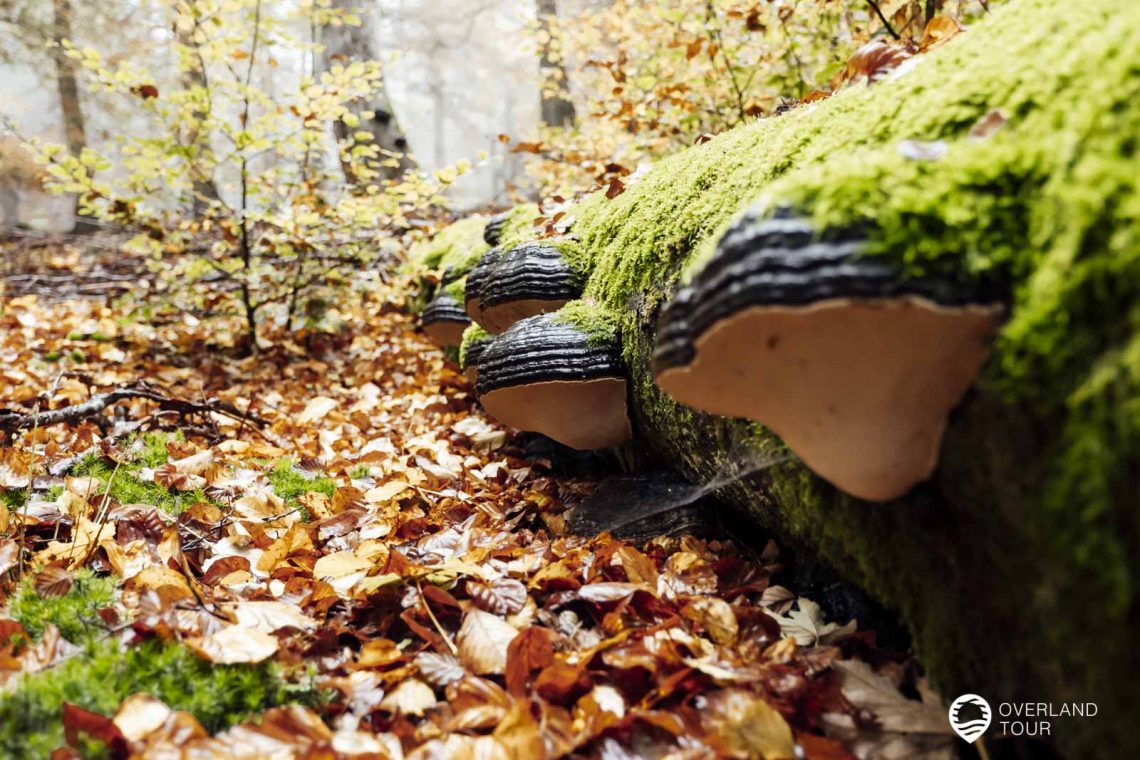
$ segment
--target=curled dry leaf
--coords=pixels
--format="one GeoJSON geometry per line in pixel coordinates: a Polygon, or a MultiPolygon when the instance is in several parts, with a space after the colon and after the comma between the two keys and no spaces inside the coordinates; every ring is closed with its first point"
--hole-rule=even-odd
{"type": "Polygon", "coordinates": [[[307,425],[322,419],[337,406],[337,402],[331,398],[323,396],[318,396],[309,400],[305,408],[297,418],[295,422],[299,425],[307,425]]]}
{"type": "Polygon", "coordinates": [[[165,703],[148,694],[134,694],[127,698],[111,720],[129,742],[139,742],[162,727],[173,712],[165,703]]]}
{"type": "Polygon", "coordinates": [[[415,657],[414,663],[422,676],[428,683],[436,687],[443,687],[462,678],[467,672],[456,658],[448,654],[441,654],[433,652],[422,652],[415,657]]]}
{"type": "Polygon", "coordinates": [[[518,632],[515,628],[500,618],[482,610],[472,609],[467,612],[457,637],[459,661],[470,671],[479,675],[492,674],[504,674],[506,669],[508,648],[518,632]]]}
{"type": "Polygon", "coordinates": [[[757,695],[736,689],[718,693],[709,698],[709,720],[717,734],[731,752],[740,756],[770,760],[792,760],[796,757],[795,744],[791,729],[779,712],[757,695]]]}
{"type": "Polygon", "coordinates": [[[16,541],[10,539],[0,540],[0,576],[18,565],[20,548],[16,541]]]}
{"type": "Polygon", "coordinates": [[[438,701],[432,688],[422,681],[415,679],[409,679],[402,682],[381,701],[380,707],[393,712],[399,712],[409,715],[421,715],[435,705],[438,701]]]}
{"type": "Polygon", "coordinates": [[[523,607],[527,599],[527,591],[525,585],[515,579],[503,578],[487,584],[477,581],[467,581],[467,592],[478,607],[495,615],[502,616],[510,615],[520,611],[523,607]]]}
{"type": "Polygon", "coordinates": [[[692,600],[683,610],[683,615],[703,627],[713,641],[718,644],[729,645],[736,641],[739,628],[735,613],[730,605],[720,597],[700,597],[692,600]]]}
{"type": "Polygon", "coordinates": [[[924,52],[940,45],[962,32],[964,28],[954,17],[947,15],[939,15],[932,18],[926,25],[918,48],[924,52]]]}
{"type": "Polygon", "coordinates": [[[192,641],[188,644],[204,659],[217,664],[257,663],[269,658],[278,651],[279,643],[275,637],[262,631],[237,625],[230,625],[204,638],[196,644],[192,641]]]}
{"type": "Polygon", "coordinates": [[[75,577],[67,570],[58,566],[49,566],[36,575],[33,584],[38,595],[44,599],[63,597],[71,588],[75,577]]]}
{"type": "Polygon", "coordinates": [[[508,648],[506,675],[507,691],[519,698],[525,694],[527,682],[532,672],[548,667],[554,662],[553,633],[550,629],[531,625],[519,633],[511,642],[508,648]]]}
{"type": "Polygon", "coordinates": [[[233,610],[236,622],[242,626],[267,633],[271,633],[284,628],[296,628],[302,630],[312,630],[316,625],[316,621],[302,613],[300,609],[295,605],[279,601],[245,601],[237,605],[233,610]]]}
{"type": "Polygon", "coordinates": [[[976,123],[971,128],[968,133],[969,139],[977,141],[985,140],[1003,127],[1007,120],[1005,114],[999,109],[992,109],[976,123]]]}
{"type": "Polygon", "coordinates": [[[947,142],[939,140],[930,142],[923,142],[912,140],[903,140],[898,145],[898,151],[905,158],[916,161],[935,161],[945,156],[948,151],[947,142]]]}
{"type": "Polygon", "coordinates": [[[854,82],[864,78],[871,83],[877,82],[914,55],[902,45],[891,44],[881,40],[873,40],[860,47],[850,59],[842,78],[842,82],[854,82]]]}
{"type": "Polygon", "coordinates": [[[783,634],[794,639],[799,646],[813,646],[819,644],[829,644],[855,632],[857,625],[855,619],[841,626],[835,623],[829,623],[824,620],[822,611],[817,603],[800,597],[796,602],[798,609],[792,610],[785,615],[776,616],[783,634]]]}

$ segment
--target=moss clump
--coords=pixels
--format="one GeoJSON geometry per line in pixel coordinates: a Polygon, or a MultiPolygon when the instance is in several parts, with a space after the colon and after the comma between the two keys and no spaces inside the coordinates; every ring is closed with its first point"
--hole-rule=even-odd
{"type": "Polygon", "coordinates": [[[308,492],[319,492],[331,498],[335,492],[336,484],[333,479],[323,476],[319,476],[298,469],[293,459],[283,458],[267,474],[272,488],[275,494],[291,506],[295,504],[298,498],[308,492]]]}
{"type": "Polygon", "coordinates": [[[618,339],[618,319],[612,311],[601,308],[590,302],[582,300],[577,300],[565,304],[556,314],[553,320],[556,324],[571,325],[586,335],[589,345],[594,346],[612,344],[618,339]]]}
{"type": "Polygon", "coordinates": [[[280,668],[274,664],[244,665],[211,665],[182,646],[151,641],[122,650],[115,640],[89,645],[85,651],[43,672],[22,677],[8,693],[0,694],[0,756],[15,758],[47,758],[54,748],[64,745],[63,730],[60,721],[62,704],[66,702],[110,716],[129,695],[144,693],[156,697],[174,709],[189,711],[212,733],[229,727],[269,708],[292,702],[315,705],[323,702],[322,694],[311,685],[291,686],[283,678],[280,668]]]}
{"type": "Polygon", "coordinates": [[[466,277],[461,277],[447,284],[442,290],[443,294],[448,296],[460,304],[464,303],[465,297],[466,277]]]}
{"type": "Polygon", "coordinates": [[[534,220],[540,216],[538,205],[534,203],[520,204],[507,212],[507,218],[502,228],[498,246],[503,250],[508,250],[535,238],[534,220]]]}
{"type": "Polygon", "coordinates": [[[26,631],[34,638],[40,637],[46,625],[51,624],[57,627],[65,640],[78,645],[90,644],[106,632],[98,613],[99,609],[114,605],[116,584],[113,578],[95,576],[91,571],[85,569],[77,571],[72,585],[67,594],[58,597],[44,598],[34,589],[32,576],[25,576],[8,603],[7,615],[22,624],[26,631]]]}
{"type": "Polygon", "coordinates": [[[465,271],[475,264],[488,247],[483,240],[483,231],[489,219],[480,215],[473,215],[452,224],[440,230],[429,240],[413,248],[409,256],[410,260],[429,269],[446,269],[450,267],[457,271],[465,271]]]}
{"type": "Polygon", "coordinates": [[[458,362],[461,368],[466,369],[466,363],[467,353],[470,346],[477,342],[495,337],[486,331],[483,327],[473,322],[465,331],[463,335],[459,350],[458,362]]]}
{"type": "MultiPolygon", "coordinates": [[[[173,492],[153,482],[140,479],[140,472],[147,461],[157,461],[158,451],[144,446],[137,459],[126,465],[120,465],[116,471],[115,464],[96,454],[90,455],[72,469],[74,475],[98,478],[106,487],[109,483],[109,495],[121,504],[143,504],[155,506],[175,515],[194,503],[210,501],[202,489],[180,492],[173,492]]],[[[165,458],[165,447],[161,454],[165,458]]]]}

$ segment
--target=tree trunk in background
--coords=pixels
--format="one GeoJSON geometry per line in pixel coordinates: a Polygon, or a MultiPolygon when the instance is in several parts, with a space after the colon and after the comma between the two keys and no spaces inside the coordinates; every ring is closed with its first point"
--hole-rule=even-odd
{"type": "Polygon", "coordinates": [[[566,90],[567,82],[564,66],[549,33],[550,29],[550,20],[557,17],[557,0],[537,0],[537,17],[541,30],[548,33],[541,47],[540,72],[541,102],[541,115],[542,123],[549,126],[562,127],[572,126],[575,119],[575,108],[571,101],[559,94],[566,90]],[[547,88],[548,83],[556,83],[560,93],[550,93],[547,88]]]}
{"type": "MultiPolygon", "coordinates": [[[[82,110],[74,63],[66,54],[62,47],[56,47],[51,50],[55,66],[58,95],[68,153],[78,157],[87,144],[84,117],[82,110]]],[[[53,37],[57,43],[72,37],[71,28],[72,9],[71,0],[53,0],[53,37]]],[[[90,232],[97,229],[97,225],[88,219],[77,210],[73,232],[90,232]]]]}
{"type": "MultiPolygon", "coordinates": [[[[192,207],[194,216],[199,217],[204,214],[211,202],[219,199],[216,183],[210,173],[197,165],[192,167],[193,196],[192,207]]],[[[196,109],[193,113],[194,123],[184,137],[189,146],[209,148],[207,135],[203,135],[200,126],[209,115],[196,109]]],[[[200,65],[195,65],[182,75],[187,87],[199,87],[208,90],[208,83],[205,72],[200,65]]],[[[197,44],[190,35],[180,32],[179,43],[189,48],[195,48],[197,44]]]]}
{"type": "MultiPolygon", "coordinates": [[[[369,110],[375,115],[370,119],[361,118],[360,128],[352,130],[340,120],[334,122],[333,129],[338,139],[344,140],[352,131],[366,130],[372,134],[375,144],[383,150],[398,155],[401,164],[397,167],[382,167],[380,171],[383,177],[391,179],[399,178],[407,169],[414,167],[414,163],[408,155],[409,145],[392,108],[386,89],[382,83],[372,102],[360,102],[354,110],[358,115],[369,110]]],[[[379,61],[374,25],[369,13],[361,13],[362,24],[358,26],[326,26],[320,30],[320,41],[324,47],[319,56],[319,72],[329,70],[332,66],[357,61],[379,61]]],[[[347,12],[358,10],[359,0],[332,0],[332,8],[347,12]]],[[[352,184],[353,180],[346,170],[346,180],[352,184]]]]}

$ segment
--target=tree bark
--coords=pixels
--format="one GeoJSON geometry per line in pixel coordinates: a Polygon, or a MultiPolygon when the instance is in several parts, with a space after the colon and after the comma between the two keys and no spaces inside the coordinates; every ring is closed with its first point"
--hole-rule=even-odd
{"type": "MultiPolygon", "coordinates": [[[[379,167],[382,178],[395,179],[415,165],[408,153],[409,144],[392,107],[386,88],[383,83],[371,101],[357,103],[353,110],[360,117],[361,125],[351,130],[341,119],[333,123],[336,138],[343,140],[353,131],[365,130],[371,133],[375,145],[399,158],[399,166],[379,167]],[[371,118],[363,118],[366,111],[373,112],[371,118]]],[[[375,41],[376,37],[373,21],[369,13],[363,13],[361,26],[326,26],[318,31],[323,48],[318,57],[319,71],[327,71],[335,65],[355,61],[379,61],[379,56],[375,41]]],[[[355,0],[333,0],[332,8],[346,12],[355,11],[359,5],[355,0]]],[[[355,178],[345,167],[346,181],[355,185],[355,178]]]]}
{"type": "MultiPolygon", "coordinates": [[[[57,46],[52,51],[57,83],[57,91],[62,118],[65,138],[69,153],[78,157],[87,145],[85,120],[80,99],[80,92],[74,64],[62,48],[57,46]]],[[[72,37],[72,9],[71,0],[53,0],[53,35],[57,44],[72,37]]],[[[91,232],[97,229],[97,225],[86,215],[76,209],[76,222],[72,231],[77,232],[91,232]]]]}
{"type": "Polygon", "coordinates": [[[543,124],[555,127],[571,127],[576,117],[574,104],[562,94],[565,90],[567,81],[564,67],[559,56],[551,34],[551,20],[557,17],[557,0],[537,0],[537,16],[541,32],[545,32],[540,50],[541,117],[543,124]],[[557,83],[559,90],[553,93],[548,90],[548,83],[557,83]]]}

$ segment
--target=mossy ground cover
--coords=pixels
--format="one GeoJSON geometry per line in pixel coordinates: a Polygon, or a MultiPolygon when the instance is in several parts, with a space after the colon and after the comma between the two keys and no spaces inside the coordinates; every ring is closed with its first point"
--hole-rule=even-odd
{"type": "Polygon", "coordinates": [[[90,454],[72,469],[71,475],[97,478],[111,498],[122,504],[143,504],[156,506],[172,514],[177,514],[190,505],[211,501],[202,489],[193,489],[189,491],[174,491],[142,478],[140,474],[143,468],[153,469],[167,462],[169,458],[166,444],[170,437],[166,433],[154,432],[123,444],[130,461],[118,465],[97,453],[90,454]]]}
{"type": "MultiPolygon", "coordinates": [[[[134,694],[150,694],[174,709],[190,711],[208,731],[217,732],[271,707],[289,703],[320,705],[325,697],[305,675],[291,683],[279,666],[267,663],[255,665],[213,665],[181,645],[153,640],[125,647],[100,619],[97,610],[115,605],[115,579],[80,570],[67,594],[57,597],[44,597],[33,588],[31,577],[23,579],[2,614],[21,623],[32,639],[39,639],[48,624],[56,626],[62,637],[81,650],[43,671],[18,677],[0,695],[0,758],[47,759],[53,749],[65,745],[60,713],[64,702],[106,715],[112,715],[126,698],[134,694]]],[[[85,747],[84,757],[102,757],[101,747],[92,743],[85,747]]]]}
{"type": "Polygon", "coordinates": [[[331,498],[334,493],[336,486],[335,481],[329,477],[303,471],[297,468],[295,460],[288,458],[282,458],[266,473],[275,494],[290,506],[294,506],[298,498],[306,493],[313,492],[321,493],[331,498]]]}

